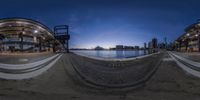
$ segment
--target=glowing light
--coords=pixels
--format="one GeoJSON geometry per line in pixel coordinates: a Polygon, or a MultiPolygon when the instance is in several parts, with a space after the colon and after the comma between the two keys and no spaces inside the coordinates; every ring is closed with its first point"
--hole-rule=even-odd
{"type": "Polygon", "coordinates": [[[187,36],[190,36],[189,32],[188,34],[187,32],[187,36]]]}
{"type": "Polygon", "coordinates": [[[25,34],[25,31],[23,31],[22,34],[25,34]]]}
{"type": "Polygon", "coordinates": [[[194,35],[197,37],[198,37],[198,34],[194,35]]]}
{"type": "Polygon", "coordinates": [[[34,30],[34,33],[38,33],[38,30],[34,30]]]}

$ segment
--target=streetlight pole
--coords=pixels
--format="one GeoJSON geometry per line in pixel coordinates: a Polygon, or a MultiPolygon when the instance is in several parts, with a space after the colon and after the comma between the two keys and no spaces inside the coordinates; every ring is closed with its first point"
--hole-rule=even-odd
{"type": "Polygon", "coordinates": [[[69,32],[69,26],[67,24],[67,37],[66,42],[67,40],[66,47],[67,51],[66,49],[67,53],[69,53],[69,41],[70,37],[69,32]]]}
{"type": "Polygon", "coordinates": [[[20,47],[22,53],[23,51],[23,38],[24,30],[23,28],[19,35],[20,41],[20,47]]]}
{"type": "Polygon", "coordinates": [[[3,43],[3,39],[6,37],[2,34],[0,34],[1,45],[0,46],[0,51],[2,51],[3,45],[2,47],[3,43]]]}

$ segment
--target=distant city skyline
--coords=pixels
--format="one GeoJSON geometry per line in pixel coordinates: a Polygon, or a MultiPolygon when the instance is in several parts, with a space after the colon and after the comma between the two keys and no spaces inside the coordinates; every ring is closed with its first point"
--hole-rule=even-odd
{"type": "MultiPolygon", "coordinates": [[[[119,45],[115,45],[111,47],[107,48],[103,47],[104,46],[97,45],[97,46],[89,48],[78,48],[80,47],[76,48],[70,48],[73,49],[94,49],[98,47],[105,49],[110,49],[117,48],[115,47],[119,45]]],[[[125,45],[119,44],[125,47],[134,47],[139,45],[125,45]]],[[[145,46],[139,46],[139,48],[143,48],[145,46]]]]}
{"type": "Polygon", "coordinates": [[[57,25],[66,24],[70,26],[70,33],[71,37],[70,44],[70,48],[93,48],[98,45],[99,45],[105,48],[109,48],[119,44],[128,45],[134,45],[143,46],[144,42],[148,43],[147,42],[153,38],[158,38],[159,42],[164,40],[165,36],[169,42],[176,40],[179,36],[183,34],[185,27],[194,23],[200,18],[199,8],[200,0],[185,0],[180,2],[180,0],[142,0],[138,1],[134,0],[50,0],[31,0],[33,1],[25,0],[7,0],[5,1],[1,1],[0,9],[1,13],[0,18],[14,17],[18,17],[29,18],[39,21],[46,25],[52,29],[57,25]]]}

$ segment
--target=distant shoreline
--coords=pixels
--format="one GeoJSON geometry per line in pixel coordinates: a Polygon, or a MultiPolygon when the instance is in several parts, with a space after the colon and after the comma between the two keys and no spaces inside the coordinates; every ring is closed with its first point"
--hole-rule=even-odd
{"type": "Polygon", "coordinates": [[[102,57],[98,56],[100,57],[88,55],[75,53],[76,52],[72,52],[73,54],[78,55],[80,56],[89,58],[98,60],[109,61],[126,61],[138,59],[144,58],[155,54],[159,54],[161,52],[151,53],[146,54],[135,56],[131,56],[122,58],[118,58],[106,57],[102,57]]]}
{"type": "Polygon", "coordinates": [[[148,52],[150,51],[146,50],[72,50],[71,52],[76,54],[78,55],[85,56],[90,58],[90,57],[94,58],[107,59],[122,59],[133,58],[146,55],[151,54],[153,54],[148,52]]]}
{"type": "MultiPolygon", "coordinates": [[[[88,49],[71,49],[69,50],[75,51],[79,50],[84,51],[140,51],[145,49],[133,50],[112,50],[108,49],[100,50],[88,49]]],[[[147,48],[146,50],[148,50],[147,48]]]]}

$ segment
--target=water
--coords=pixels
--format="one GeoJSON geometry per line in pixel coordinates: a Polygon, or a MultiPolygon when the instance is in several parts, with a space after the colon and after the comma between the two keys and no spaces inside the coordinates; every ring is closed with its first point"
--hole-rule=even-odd
{"type": "Polygon", "coordinates": [[[126,51],[120,50],[122,51],[118,50],[117,51],[115,50],[75,50],[71,51],[79,55],[91,56],[92,57],[107,58],[111,59],[114,58],[131,58],[140,56],[148,54],[148,52],[143,50],[136,51],[130,50],[132,51],[126,51]]]}

